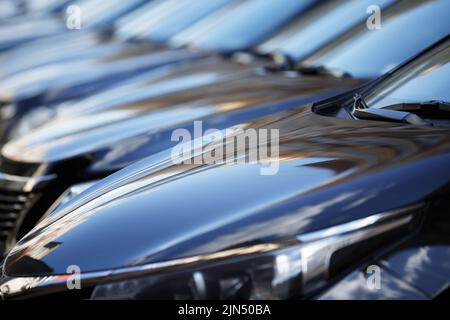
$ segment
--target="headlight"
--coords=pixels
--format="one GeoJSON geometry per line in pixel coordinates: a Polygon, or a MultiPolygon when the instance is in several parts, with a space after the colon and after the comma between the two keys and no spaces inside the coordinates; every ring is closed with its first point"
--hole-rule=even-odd
{"type": "Polygon", "coordinates": [[[111,278],[125,278],[125,280],[98,284],[92,294],[91,299],[284,299],[302,297],[315,292],[326,284],[330,278],[331,263],[349,266],[349,262],[341,252],[350,249],[353,263],[357,254],[355,245],[362,245],[363,249],[358,249],[367,255],[370,249],[367,242],[382,234],[384,238],[392,236],[390,231],[396,231],[410,225],[413,218],[409,207],[407,214],[402,210],[375,215],[327,229],[302,235],[292,241],[276,244],[261,244],[248,247],[229,250],[208,255],[187,258],[133,268],[126,271],[116,271],[110,274],[111,278]]]}

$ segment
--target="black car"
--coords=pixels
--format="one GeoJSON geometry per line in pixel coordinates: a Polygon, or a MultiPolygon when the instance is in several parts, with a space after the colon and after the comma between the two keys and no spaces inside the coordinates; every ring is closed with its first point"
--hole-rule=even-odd
{"type": "Polygon", "coordinates": [[[120,16],[129,12],[147,1],[148,0],[138,0],[122,1],[112,0],[108,1],[96,0],[79,0],[75,1],[65,0],[58,0],[56,1],[23,1],[25,5],[23,10],[29,10],[32,12],[8,19],[2,23],[2,27],[0,31],[0,52],[3,53],[21,46],[22,45],[41,39],[61,34],[67,34],[72,31],[67,28],[66,11],[69,6],[73,5],[77,6],[82,13],[83,21],[83,27],[91,29],[100,29],[109,25],[120,16]]]}
{"type": "MultiPolygon", "coordinates": [[[[29,298],[64,293],[77,298],[108,299],[147,299],[151,298],[190,299],[227,299],[312,298],[316,299],[365,298],[427,299],[443,295],[450,281],[450,267],[445,263],[450,257],[450,231],[448,227],[450,139],[449,119],[450,41],[448,37],[419,56],[368,85],[312,105],[302,106],[243,124],[240,129],[279,129],[279,156],[251,162],[236,162],[236,149],[228,150],[226,143],[215,142],[217,147],[224,149],[224,158],[213,165],[185,161],[174,165],[170,150],[155,155],[108,177],[49,214],[17,244],[4,261],[0,288],[4,298],[29,298]],[[67,289],[68,268],[74,265],[81,271],[81,291],[67,289]],[[380,268],[380,288],[370,289],[366,281],[368,267],[380,268]],[[278,163],[279,169],[275,175],[261,175],[259,171],[269,163],[278,163]]],[[[191,157],[203,155],[208,144],[204,142],[191,157]]]]}
{"type": "MultiPolygon", "coordinates": [[[[51,63],[47,60],[36,59],[37,67],[32,67],[26,62],[29,52],[41,49],[42,43],[36,47],[32,44],[25,49],[25,56],[21,57],[20,72],[14,67],[6,73],[0,81],[0,105],[19,118],[22,113],[41,105],[48,105],[82,97],[112,86],[124,80],[146,72],[177,63],[188,63],[194,60],[217,54],[228,54],[253,47],[272,35],[302,12],[314,4],[314,0],[293,1],[285,0],[209,0],[198,0],[202,4],[197,11],[204,13],[189,21],[189,29],[173,34],[169,32],[164,33],[158,28],[169,27],[179,22],[172,14],[156,22],[157,29],[151,28],[146,24],[135,26],[134,22],[143,18],[152,21],[152,11],[147,12],[139,9],[137,18],[133,13],[121,20],[125,22],[116,30],[120,40],[128,40],[120,43],[97,39],[99,48],[82,47],[74,59],[68,61],[62,58],[65,48],[73,46],[72,37],[68,37],[62,48],[57,45],[56,63],[51,63]],[[265,21],[260,27],[253,28],[254,23],[265,21]],[[201,33],[197,28],[197,24],[202,28],[201,33]],[[162,44],[161,36],[165,40],[162,44]]],[[[183,18],[185,13],[192,18],[191,12],[186,9],[193,1],[170,1],[177,10],[178,18],[183,18]]],[[[74,38],[86,45],[86,41],[95,42],[96,33],[74,38]]],[[[153,1],[147,5],[153,6],[153,1]]]]}
{"type": "Polygon", "coordinates": [[[38,0],[2,0],[0,3],[0,24],[4,24],[4,25],[18,22],[31,17],[49,17],[60,14],[63,10],[65,6],[69,3],[69,0],[44,0],[46,1],[38,0]]]}
{"type": "MultiPolygon", "coordinates": [[[[399,63],[447,34],[450,29],[444,22],[441,27],[417,36],[410,31],[422,27],[414,22],[419,13],[429,22],[447,13],[440,6],[449,6],[448,2],[422,2],[414,3],[401,1],[385,9],[384,29],[375,32],[366,29],[364,10],[356,25],[352,25],[298,62],[296,66],[288,68],[284,65],[261,68],[250,67],[242,73],[236,71],[245,67],[234,62],[216,62],[216,70],[210,63],[194,65],[171,74],[168,81],[150,83],[145,79],[143,88],[135,92],[127,86],[115,96],[113,91],[108,93],[114,98],[110,101],[98,101],[91,106],[85,101],[76,106],[74,112],[66,116],[57,117],[40,128],[10,142],[1,150],[0,187],[4,197],[0,199],[3,206],[1,244],[7,252],[15,242],[28,232],[62,194],[75,194],[100,179],[141,159],[174,146],[178,143],[170,138],[176,129],[185,129],[192,133],[196,130],[193,121],[202,120],[204,129],[221,129],[255,120],[278,111],[313,102],[360,85],[365,81],[364,77],[380,74],[387,68],[399,63]],[[404,34],[405,38],[414,36],[414,42],[405,43],[400,50],[387,44],[396,40],[393,34],[404,34]],[[314,70],[311,56],[323,63],[316,73],[304,74],[303,60],[310,62],[309,71],[314,70]],[[349,65],[345,48],[353,44],[353,60],[360,60],[359,64],[349,65]],[[194,76],[208,80],[202,85],[192,86],[194,76]],[[329,64],[341,72],[326,72],[329,64]],[[385,51],[384,56],[376,57],[372,52],[385,51]],[[343,76],[342,69],[352,76],[343,76]],[[220,76],[208,76],[215,73],[220,76]]],[[[310,33],[294,33],[294,39],[305,37],[310,33]]],[[[332,20],[333,14],[323,15],[325,21],[332,20]]],[[[285,50],[292,53],[303,51],[285,50]]],[[[318,21],[317,26],[323,25],[318,21]]]]}

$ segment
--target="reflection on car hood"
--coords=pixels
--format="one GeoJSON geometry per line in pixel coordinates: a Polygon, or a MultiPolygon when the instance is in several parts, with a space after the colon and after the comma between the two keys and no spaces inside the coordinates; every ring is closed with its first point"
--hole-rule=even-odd
{"type": "Polygon", "coordinates": [[[6,26],[4,24],[0,30],[0,50],[8,49],[15,46],[30,40],[42,37],[64,32],[63,24],[61,20],[56,18],[48,17],[44,19],[40,18],[31,18],[24,20],[17,24],[6,26]]]}
{"type": "Polygon", "coordinates": [[[238,164],[194,165],[186,164],[174,165],[170,158],[170,151],[165,151],[118,172],[81,194],[44,220],[22,239],[6,259],[4,270],[9,275],[64,274],[69,265],[77,265],[85,272],[130,266],[213,252],[248,245],[289,239],[294,236],[422,201],[446,186],[449,180],[450,142],[449,130],[379,122],[348,120],[319,116],[304,107],[283,112],[246,124],[241,127],[280,128],[279,172],[274,175],[260,175],[261,164],[238,164]]]}
{"type": "Polygon", "coordinates": [[[0,78],[4,79],[7,77],[20,72],[37,68],[50,64],[59,63],[66,61],[72,61],[75,59],[97,59],[104,56],[117,54],[130,49],[130,44],[124,44],[120,42],[112,42],[98,32],[94,31],[84,31],[73,33],[65,33],[34,41],[28,44],[21,45],[17,48],[7,51],[0,56],[0,62],[2,65],[0,72],[0,78]],[[30,52],[40,52],[36,55],[30,55],[30,52]]]}
{"type": "Polygon", "coordinates": [[[193,120],[204,120],[204,129],[210,128],[221,129],[284,109],[320,99],[355,86],[362,82],[350,79],[342,80],[309,77],[289,78],[282,74],[273,74],[269,76],[250,70],[226,75],[220,68],[216,69],[218,73],[210,71],[205,66],[195,74],[189,73],[185,75],[178,73],[178,77],[159,82],[127,95],[128,104],[114,96],[115,103],[87,103],[78,110],[81,114],[75,115],[69,112],[67,116],[62,116],[27,134],[6,144],[2,150],[2,155],[11,160],[19,162],[47,163],[58,162],[89,154],[94,163],[93,170],[111,172],[143,157],[165,149],[175,144],[171,139],[171,134],[175,129],[184,128],[192,130],[193,120]],[[289,102],[292,97],[296,100],[289,102]]]}
{"type": "Polygon", "coordinates": [[[0,81],[0,100],[6,101],[26,99],[47,93],[51,90],[53,94],[63,95],[65,91],[71,90],[75,92],[81,91],[76,86],[96,85],[100,81],[118,82],[123,79],[123,75],[132,75],[136,73],[144,72],[155,68],[185,60],[194,59],[204,57],[206,53],[195,52],[191,50],[183,49],[172,50],[164,49],[157,50],[149,45],[143,45],[123,44],[105,56],[100,55],[91,59],[83,59],[46,65],[22,72],[17,73],[7,78],[0,81]]]}

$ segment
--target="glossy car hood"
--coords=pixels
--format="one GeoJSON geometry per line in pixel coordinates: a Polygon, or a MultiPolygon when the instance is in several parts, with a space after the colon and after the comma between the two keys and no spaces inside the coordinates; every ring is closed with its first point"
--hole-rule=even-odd
{"type": "Polygon", "coordinates": [[[59,63],[76,59],[92,59],[115,54],[122,52],[129,46],[119,42],[112,42],[107,36],[95,31],[84,31],[73,33],[64,33],[57,35],[34,41],[28,44],[24,44],[14,49],[9,50],[0,55],[0,62],[2,65],[0,72],[0,78],[3,79],[17,73],[32,69],[38,68],[53,63],[59,63]],[[30,52],[37,52],[40,54],[30,55],[30,52]]]}
{"type": "Polygon", "coordinates": [[[116,173],[78,196],[44,220],[19,242],[6,259],[4,267],[6,274],[18,276],[52,274],[65,274],[69,265],[77,265],[85,272],[125,267],[220,251],[224,249],[289,239],[303,233],[328,227],[425,200],[447,185],[449,180],[450,142],[450,130],[388,123],[337,119],[313,114],[308,107],[278,113],[242,127],[280,128],[279,172],[274,175],[261,175],[260,167],[268,164],[254,164],[174,165],[170,158],[170,151],[163,152],[116,173]]]}
{"type": "Polygon", "coordinates": [[[241,77],[246,73],[254,72],[256,64],[243,64],[234,62],[219,55],[212,55],[202,59],[192,60],[187,63],[177,63],[134,75],[109,88],[88,96],[87,98],[66,102],[49,107],[45,105],[31,109],[22,117],[11,124],[11,128],[2,139],[3,144],[7,141],[15,139],[57,117],[76,117],[82,114],[95,113],[138,103],[142,104],[155,98],[167,97],[171,93],[189,90],[241,77]]]}
{"type": "Polygon", "coordinates": [[[242,77],[246,74],[255,74],[256,64],[241,64],[225,58],[219,55],[211,55],[200,60],[196,60],[183,64],[179,64],[173,67],[161,68],[156,72],[153,70],[134,77],[129,80],[119,84],[110,89],[104,90],[92,96],[72,102],[65,103],[55,107],[56,112],[56,116],[74,116],[82,114],[93,113],[120,107],[135,103],[142,103],[168,94],[200,87],[204,87],[242,77]]]}
{"type": "Polygon", "coordinates": [[[61,20],[53,17],[48,17],[44,18],[38,17],[34,18],[30,16],[28,19],[24,20],[19,23],[7,26],[3,25],[0,31],[0,50],[5,50],[26,42],[31,40],[64,32],[66,31],[61,20]]]}
{"type": "Polygon", "coordinates": [[[106,49],[108,53],[91,58],[55,63],[17,73],[0,81],[0,101],[21,100],[28,99],[50,93],[49,100],[52,95],[63,95],[67,93],[77,96],[82,94],[84,88],[92,88],[99,85],[103,82],[119,82],[125,76],[143,72],[180,61],[199,58],[206,54],[185,49],[156,49],[150,45],[142,43],[135,44],[124,43],[118,44],[114,51],[106,49]]]}
{"type": "MultiPolygon", "coordinates": [[[[134,98],[146,98],[123,104],[85,104],[78,115],[69,112],[68,116],[61,116],[32,131],[20,138],[12,140],[3,147],[1,155],[10,160],[25,163],[57,163],[79,157],[89,156],[93,163],[91,169],[97,172],[111,172],[137,160],[165,149],[176,144],[171,139],[171,132],[180,128],[191,130],[194,120],[204,120],[204,131],[208,128],[221,129],[275,112],[329,96],[358,85],[361,81],[313,77],[288,78],[284,73],[265,74],[259,68],[226,75],[218,67],[217,72],[207,71],[207,66],[203,66],[203,72],[180,74],[177,78],[158,82],[136,92],[134,98]]],[[[121,101],[115,96],[114,100],[121,101]]]]}

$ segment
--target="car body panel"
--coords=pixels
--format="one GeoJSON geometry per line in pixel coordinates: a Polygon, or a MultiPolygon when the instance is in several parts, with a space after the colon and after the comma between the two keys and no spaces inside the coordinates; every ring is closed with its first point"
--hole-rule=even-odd
{"type": "MultiPolygon", "coordinates": [[[[101,54],[98,60],[94,57],[73,62],[62,62],[55,64],[47,65],[41,61],[42,66],[34,68],[29,71],[18,72],[0,82],[0,101],[10,101],[18,104],[35,105],[43,103],[44,94],[46,103],[54,103],[65,100],[73,99],[104,88],[114,82],[118,82],[125,77],[148,70],[146,61],[152,59],[144,55],[131,58],[135,54],[127,52],[126,48],[131,44],[123,43],[123,59],[114,64],[110,63],[115,57],[105,57],[101,54]],[[129,64],[129,70],[125,69],[129,64]]],[[[185,31],[187,35],[180,36],[184,42],[176,47],[184,47],[199,37],[212,36],[216,42],[211,46],[199,45],[190,51],[195,52],[201,50],[206,54],[210,52],[234,52],[234,50],[244,50],[256,45],[276,32],[315,2],[314,0],[299,2],[264,0],[265,5],[258,8],[258,1],[237,2],[228,10],[224,9],[227,13],[219,27],[211,29],[205,29],[201,35],[194,32],[187,43],[186,37],[191,34],[190,30],[185,31]],[[248,22],[252,19],[260,19],[272,15],[278,11],[279,16],[263,28],[256,28],[255,38],[242,38],[243,43],[231,50],[220,50],[220,39],[214,38],[215,33],[226,32],[229,38],[235,38],[248,27],[248,22]],[[258,10],[247,10],[242,14],[240,10],[248,5],[252,8],[256,6],[258,10]],[[235,27],[236,20],[243,22],[235,27]]],[[[165,49],[165,54],[170,55],[169,49],[165,49]]],[[[141,41],[145,51],[145,41],[141,41]]],[[[146,40],[151,42],[151,36],[146,40]]],[[[187,2],[180,5],[188,5],[187,2]]],[[[185,60],[181,57],[177,60],[185,60]]],[[[153,68],[157,66],[151,63],[153,68]]]]}
{"type": "MultiPolygon", "coordinates": [[[[308,77],[289,77],[283,72],[268,73],[261,69],[244,69],[240,72],[230,72],[228,76],[219,68],[212,73],[205,65],[196,76],[189,72],[186,78],[181,76],[151,85],[152,90],[139,90],[135,102],[119,103],[115,106],[108,104],[104,110],[96,100],[92,109],[85,105],[86,111],[75,108],[75,114],[62,115],[20,138],[12,140],[3,147],[2,156],[16,162],[45,163],[56,163],[91,154],[96,172],[108,172],[140,159],[144,154],[149,155],[165,149],[177,143],[169,138],[174,130],[186,127],[191,129],[194,120],[205,121],[205,130],[209,128],[224,129],[233,125],[300,104],[315,101],[359,85],[364,82],[358,80],[308,77]],[[125,158],[119,162],[118,155],[125,158]],[[147,98],[142,100],[143,93],[147,98]]],[[[221,66],[232,71],[239,67],[224,61],[221,66]]]]}
{"type": "Polygon", "coordinates": [[[16,101],[19,105],[32,99],[34,104],[45,94],[51,95],[46,99],[51,99],[52,92],[59,90],[58,96],[54,98],[54,102],[84,95],[93,90],[107,86],[112,83],[117,82],[125,76],[134,75],[169,64],[202,57],[206,54],[185,49],[173,50],[156,50],[152,47],[123,45],[123,48],[128,47],[125,51],[120,51],[114,55],[79,61],[48,65],[28,72],[16,74],[0,82],[1,95],[0,100],[5,101],[16,101]]]}
{"type": "Polygon", "coordinates": [[[57,35],[34,41],[29,44],[25,44],[15,49],[9,50],[0,55],[0,62],[4,66],[1,71],[1,78],[4,79],[17,73],[55,63],[59,63],[75,59],[97,58],[107,54],[114,55],[115,50],[124,50],[124,44],[120,43],[109,43],[107,37],[103,38],[101,33],[97,31],[84,31],[74,33],[57,35]],[[36,51],[40,54],[30,56],[30,51],[36,51]]]}
{"type": "Polygon", "coordinates": [[[61,21],[58,19],[53,17],[49,17],[45,19],[39,18],[33,18],[23,22],[21,24],[9,26],[8,27],[2,26],[0,33],[0,51],[6,50],[14,47],[37,38],[56,34],[64,31],[61,21]]]}
{"type": "Polygon", "coordinates": [[[35,259],[54,273],[64,273],[71,258],[75,256],[79,265],[85,272],[136,265],[213,252],[255,243],[286,240],[300,234],[355,220],[372,214],[410,205],[425,200],[446,186],[450,178],[444,169],[450,159],[450,137],[448,129],[427,128],[396,124],[338,119],[320,116],[303,107],[295,110],[286,111],[249,123],[242,127],[280,128],[280,154],[279,173],[270,176],[260,175],[261,163],[202,165],[188,164],[174,165],[167,151],[131,166],[109,177],[50,216],[19,242],[6,261],[6,274],[14,275],[40,274],[39,270],[26,269],[26,260],[35,259]],[[418,179],[421,184],[412,190],[406,187],[418,179]],[[39,254],[46,245],[51,248],[45,255],[39,254]],[[131,232],[134,236],[119,236],[131,232]]]}

